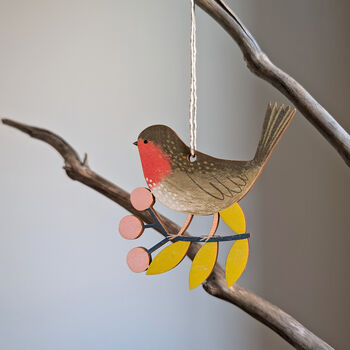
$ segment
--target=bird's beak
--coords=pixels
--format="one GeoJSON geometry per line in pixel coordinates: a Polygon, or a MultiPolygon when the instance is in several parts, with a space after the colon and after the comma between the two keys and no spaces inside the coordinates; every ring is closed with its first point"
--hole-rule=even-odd
{"type": "Polygon", "coordinates": [[[133,141],[133,145],[138,146],[138,141],[135,141],[134,143],[133,141]]]}

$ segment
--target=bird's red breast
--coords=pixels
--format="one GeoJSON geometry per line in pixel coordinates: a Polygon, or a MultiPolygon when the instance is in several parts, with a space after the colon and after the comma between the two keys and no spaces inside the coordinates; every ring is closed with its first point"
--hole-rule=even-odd
{"type": "Polygon", "coordinates": [[[159,145],[155,145],[152,141],[144,140],[140,138],[138,141],[138,147],[140,155],[144,176],[148,186],[151,189],[155,187],[161,183],[163,179],[170,175],[172,172],[170,159],[168,155],[163,151],[159,145]]]}

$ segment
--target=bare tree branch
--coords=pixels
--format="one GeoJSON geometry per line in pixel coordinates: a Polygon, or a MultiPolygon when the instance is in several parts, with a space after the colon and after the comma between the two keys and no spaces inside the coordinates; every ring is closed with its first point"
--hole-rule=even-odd
{"type": "MultiPolygon", "coordinates": [[[[333,348],[312,333],[296,320],[276,306],[263,299],[242,287],[237,284],[230,288],[226,286],[224,271],[220,265],[217,263],[210,277],[203,285],[204,289],[211,295],[224,300],[235,305],[270,328],[278,334],[297,349],[310,350],[331,350],[333,348]]],[[[80,182],[102,194],[123,207],[130,212],[138,216],[148,224],[152,223],[152,219],[147,212],[139,212],[134,209],[129,200],[129,193],[105,179],[90,169],[87,163],[87,155],[82,162],[79,156],[75,150],[63,139],[59,136],[47,130],[27,125],[8,119],[2,119],[3,123],[19,130],[27,134],[36,139],[46,142],[59,152],[64,161],[64,168],[68,176],[72,179],[80,182]]],[[[170,232],[178,232],[180,227],[166,217],[161,216],[161,219],[170,232]]],[[[188,255],[190,259],[193,259],[201,245],[197,243],[192,243],[188,255]]]]}
{"type": "Polygon", "coordinates": [[[259,77],[267,81],[275,87],[291,101],[296,107],[318,130],[338,152],[344,160],[346,164],[350,167],[350,136],[339,124],[311,95],[307,90],[294,79],[271,62],[268,57],[261,49],[254,38],[245,27],[239,19],[227,5],[222,0],[195,0],[198,5],[221,25],[236,42],[239,46],[249,69],[259,77]]]}

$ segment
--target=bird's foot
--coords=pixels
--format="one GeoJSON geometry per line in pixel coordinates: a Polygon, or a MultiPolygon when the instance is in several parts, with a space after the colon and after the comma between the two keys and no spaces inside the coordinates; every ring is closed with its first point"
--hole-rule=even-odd
{"type": "Polygon", "coordinates": [[[173,240],[177,237],[181,236],[181,234],[168,234],[167,237],[169,241],[173,240]]]}
{"type": "Polygon", "coordinates": [[[219,213],[215,213],[213,216],[213,220],[212,225],[210,231],[208,235],[201,238],[200,242],[208,242],[208,240],[214,236],[217,230],[219,223],[219,217],[220,219],[219,213]]]}
{"type": "Polygon", "coordinates": [[[210,235],[205,236],[201,237],[200,242],[204,242],[207,243],[208,241],[212,236],[210,235]]]}

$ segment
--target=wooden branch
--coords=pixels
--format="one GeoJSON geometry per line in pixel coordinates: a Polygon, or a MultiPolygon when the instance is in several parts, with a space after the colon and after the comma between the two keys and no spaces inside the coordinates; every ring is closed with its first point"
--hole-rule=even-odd
{"type": "Polygon", "coordinates": [[[290,76],[271,62],[266,54],[261,49],[254,38],[245,27],[239,19],[227,5],[222,0],[195,0],[198,5],[221,25],[236,42],[240,48],[249,69],[259,77],[267,81],[275,87],[291,101],[296,107],[318,130],[337,151],[344,160],[346,164],[350,167],[350,136],[339,124],[311,95],[305,88],[290,76]]]}
{"type": "MultiPolygon", "coordinates": [[[[226,285],[224,271],[220,265],[217,263],[210,277],[203,285],[204,289],[211,295],[224,300],[235,305],[270,328],[278,334],[297,349],[310,350],[316,349],[323,350],[331,350],[333,348],[312,333],[292,317],[277,307],[242,287],[236,284],[232,287],[228,289],[226,285]]],[[[7,125],[15,128],[33,137],[49,144],[60,153],[64,161],[64,168],[68,176],[72,179],[80,182],[100,193],[139,217],[145,222],[149,224],[154,223],[147,211],[143,212],[139,212],[133,208],[129,200],[129,193],[105,179],[90,169],[87,163],[87,156],[85,155],[83,163],[80,159],[76,151],[63,139],[59,136],[49,131],[31,126],[7,119],[3,119],[2,122],[7,125]]],[[[160,215],[161,219],[170,232],[178,232],[180,227],[166,217],[160,215]]],[[[188,253],[189,258],[193,259],[201,246],[199,243],[192,243],[188,253]]],[[[185,235],[190,236],[186,232],[185,235]]]]}

